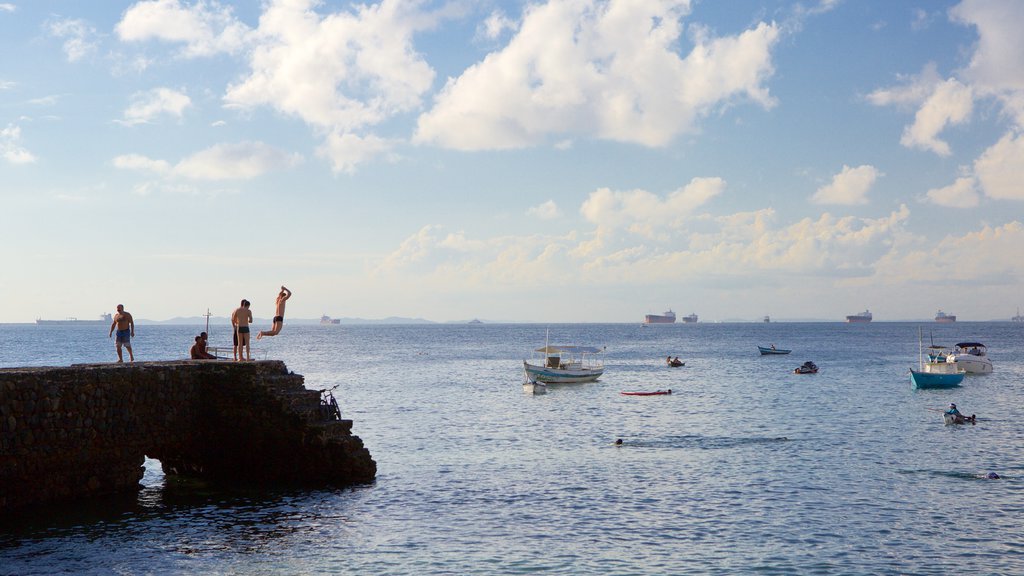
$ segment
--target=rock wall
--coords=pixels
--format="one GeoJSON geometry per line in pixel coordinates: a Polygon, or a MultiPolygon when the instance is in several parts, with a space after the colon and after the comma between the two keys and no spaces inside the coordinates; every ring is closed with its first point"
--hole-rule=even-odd
{"type": "Polygon", "coordinates": [[[161,461],[165,473],[193,475],[214,480],[247,484],[294,483],[346,485],[372,482],[377,467],[359,437],[352,435],[352,420],[336,420],[321,409],[319,392],[305,389],[302,376],[288,372],[283,362],[174,361],[121,364],[77,365],[66,367],[0,369],[0,511],[39,502],[136,490],[142,477],[144,455],[161,461]]]}

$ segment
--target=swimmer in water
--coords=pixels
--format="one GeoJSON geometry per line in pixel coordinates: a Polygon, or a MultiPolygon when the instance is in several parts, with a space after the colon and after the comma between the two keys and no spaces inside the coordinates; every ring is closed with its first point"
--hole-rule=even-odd
{"type": "Polygon", "coordinates": [[[616,440],[614,444],[617,446],[621,446],[623,444],[623,440],[620,438],[616,440]]]}

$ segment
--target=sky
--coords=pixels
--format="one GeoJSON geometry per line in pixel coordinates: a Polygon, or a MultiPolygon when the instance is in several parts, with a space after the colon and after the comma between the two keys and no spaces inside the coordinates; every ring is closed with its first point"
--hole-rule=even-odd
{"type": "Polygon", "coordinates": [[[647,313],[699,314],[701,321],[835,319],[870,308],[876,321],[931,319],[939,308],[964,320],[1009,319],[1024,302],[1024,2],[1013,0],[802,0],[538,0],[230,1],[214,0],[0,0],[0,322],[31,322],[38,318],[94,318],[121,303],[139,319],[161,320],[210,312],[224,317],[245,297],[258,317],[272,317],[274,297],[282,284],[293,290],[288,317],[422,318],[437,321],[640,322],[647,313]]]}

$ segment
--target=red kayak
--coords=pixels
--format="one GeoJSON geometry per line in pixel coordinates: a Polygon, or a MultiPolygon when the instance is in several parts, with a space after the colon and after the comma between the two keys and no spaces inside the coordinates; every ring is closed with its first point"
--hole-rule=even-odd
{"type": "Polygon", "coordinates": [[[623,391],[619,393],[623,395],[634,396],[647,396],[664,395],[668,395],[672,394],[671,388],[670,390],[661,390],[650,392],[638,392],[640,391],[632,392],[623,391]]]}

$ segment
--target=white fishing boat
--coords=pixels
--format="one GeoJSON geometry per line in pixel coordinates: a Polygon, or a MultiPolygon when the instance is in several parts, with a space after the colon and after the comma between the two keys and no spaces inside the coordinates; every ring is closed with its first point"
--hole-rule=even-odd
{"type": "Polygon", "coordinates": [[[970,374],[990,374],[993,370],[993,366],[991,361],[987,355],[987,349],[985,345],[977,342],[962,342],[955,345],[953,352],[947,359],[948,362],[955,362],[961,369],[970,374]]]}
{"type": "Polygon", "coordinates": [[[965,373],[956,362],[950,360],[951,356],[946,357],[945,360],[939,360],[938,356],[929,356],[929,362],[924,362],[924,355],[920,328],[919,331],[919,370],[910,369],[912,387],[916,389],[950,388],[959,386],[964,379],[965,373]]]}
{"type": "Polygon", "coordinates": [[[523,364],[525,380],[524,384],[532,381],[547,384],[580,383],[596,381],[604,372],[604,364],[592,358],[593,355],[601,353],[604,349],[582,346],[547,345],[535,351],[540,354],[540,359],[534,363],[524,360],[523,364]]]}

